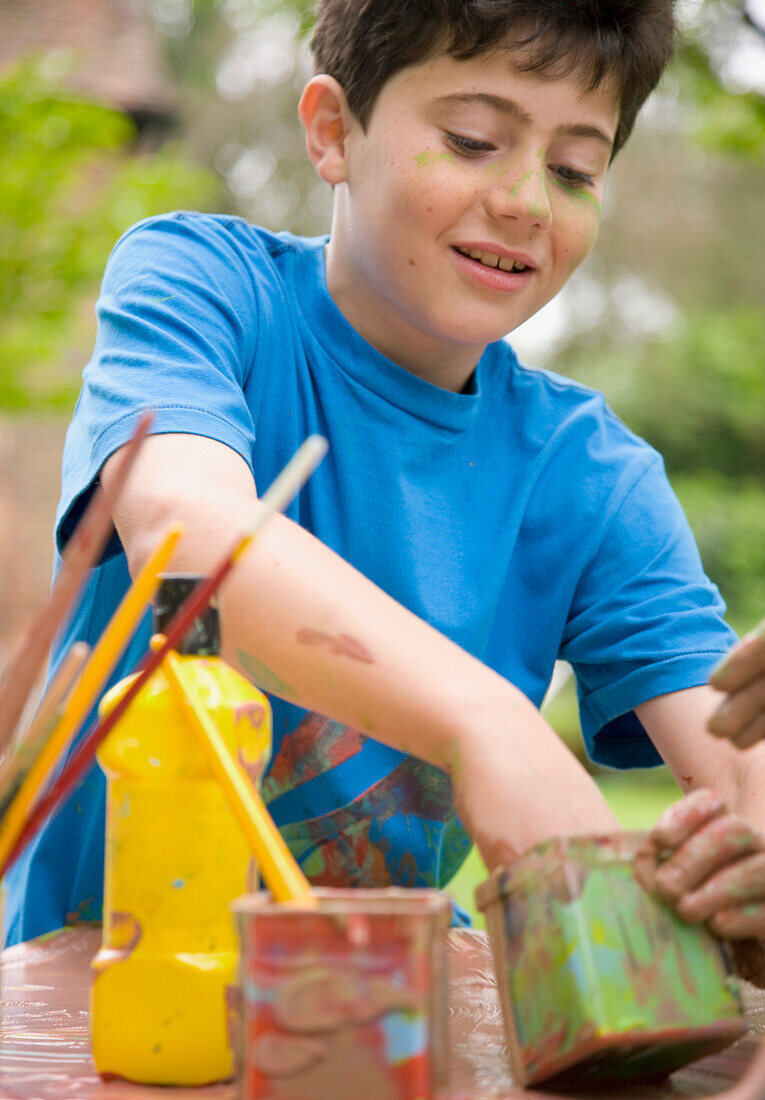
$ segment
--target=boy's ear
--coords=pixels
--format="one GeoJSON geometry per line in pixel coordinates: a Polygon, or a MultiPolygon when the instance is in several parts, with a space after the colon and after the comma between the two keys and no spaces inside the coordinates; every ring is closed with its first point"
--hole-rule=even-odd
{"type": "Polygon", "coordinates": [[[337,80],[325,73],[312,78],[303,90],[298,107],[298,113],[306,132],[307,151],[319,175],[327,182],[333,185],[346,181],[346,142],[352,123],[352,118],[343,89],[337,80]]]}

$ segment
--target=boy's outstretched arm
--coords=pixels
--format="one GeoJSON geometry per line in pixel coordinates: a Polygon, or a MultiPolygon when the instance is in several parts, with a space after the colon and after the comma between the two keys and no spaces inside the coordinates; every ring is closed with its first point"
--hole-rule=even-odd
{"type": "MultiPolygon", "coordinates": [[[[441,767],[452,776],[458,813],[489,867],[507,861],[536,842],[556,834],[612,831],[618,826],[597,787],[532,704],[518,689],[403,607],[302,528],[283,516],[276,516],[224,586],[221,597],[224,655],[265,689],[441,767]]],[[[113,514],[133,574],[142,565],[171,519],[183,521],[188,531],[173,561],[173,569],[204,573],[212,568],[240,534],[251,525],[260,507],[250,470],[240,456],[226,446],[201,436],[170,434],[149,437],[113,514]]],[[[100,476],[107,492],[119,451],[105,463],[100,476]]],[[[378,501],[379,523],[385,523],[385,501],[378,501]]]]}

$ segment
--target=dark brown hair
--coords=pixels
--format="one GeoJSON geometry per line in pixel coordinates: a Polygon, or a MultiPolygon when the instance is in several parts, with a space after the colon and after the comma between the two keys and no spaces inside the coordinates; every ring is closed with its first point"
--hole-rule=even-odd
{"type": "Polygon", "coordinates": [[[462,60],[500,48],[512,48],[515,68],[555,80],[581,71],[587,91],[595,90],[605,79],[613,79],[619,96],[620,114],[613,152],[618,151],[632,130],[638,111],[659,80],[673,53],[675,29],[672,0],[317,0],[317,22],[311,41],[317,71],[332,75],[343,87],[352,113],[366,129],[377,97],[385,82],[402,69],[443,53],[462,60]]]}

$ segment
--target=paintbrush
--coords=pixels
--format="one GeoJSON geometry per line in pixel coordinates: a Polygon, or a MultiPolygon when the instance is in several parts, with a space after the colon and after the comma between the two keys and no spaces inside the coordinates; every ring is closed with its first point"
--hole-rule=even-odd
{"type": "MultiPolygon", "coordinates": [[[[256,858],[265,883],[276,901],[296,903],[305,908],[318,908],[318,902],[308,881],[286,844],[254,785],[233,756],[221,734],[185,673],[185,668],[174,652],[167,652],[161,669],[171,689],[185,711],[209,766],[222,788],[225,796],[256,858]]],[[[152,649],[160,649],[165,640],[161,634],[152,639],[152,649]]]]}
{"type": "Polygon", "coordinates": [[[311,436],[299,449],[260,500],[262,507],[251,530],[239,539],[221,561],[211,576],[197,586],[179,609],[164,632],[165,641],[158,650],[149,652],[140,663],[135,678],[109,714],[96,722],[84,736],[80,745],[50,790],[39,802],[27,820],[12,849],[8,853],[0,852],[0,879],[52,812],[68,794],[92,764],[97,748],[119,720],[170,650],[179,644],[198,616],[202,613],[222,582],[274,513],[284,510],[326,452],[327,442],[321,436],[311,436]]]}
{"type": "Polygon", "coordinates": [[[4,864],[22,831],[43,786],[62,753],[90,709],[99,690],[112,670],[152,597],[159,580],[159,575],[167,564],[183,531],[182,526],[172,525],[124,597],[94,649],[71,696],[63,713],[22,782],[19,790],[3,817],[0,827],[0,865],[4,864]]]}
{"type": "Polygon", "coordinates": [[[0,762],[0,822],[54,728],[64,713],[64,701],[90,652],[90,647],[82,641],[74,643],[64,657],[37,709],[30,725],[14,742],[0,762]]]}
{"type": "Polygon", "coordinates": [[[45,661],[54,638],[75,601],[89,571],[99,560],[112,529],[112,507],[121,492],[134,461],[152,423],[153,414],[147,411],[141,418],[131,439],[125,447],[113,479],[108,501],[100,484],[96,487],[90,502],[64,552],[64,562],[57,576],[47,603],[34,618],[6,664],[0,677],[0,753],[8,746],[45,661]]]}

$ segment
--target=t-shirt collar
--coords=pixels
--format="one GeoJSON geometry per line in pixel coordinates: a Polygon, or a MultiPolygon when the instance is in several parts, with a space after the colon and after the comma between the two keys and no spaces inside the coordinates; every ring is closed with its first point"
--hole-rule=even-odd
{"type": "Polygon", "coordinates": [[[472,379],[472,393],[455,393],[437,386],[413,374],[378,351],[362,337],[339,310],[327,288],[324,248],[329,238],[325,236],[306,242],[308,247],[295,253],[292,290],[303,320],[309,332],[335,364],[358,383],[405,412],[452,430],[465,430],[474,422],[486,399],[487,386],[491,378],[489,356],[485,351],[478,363],[472,379]]]}

